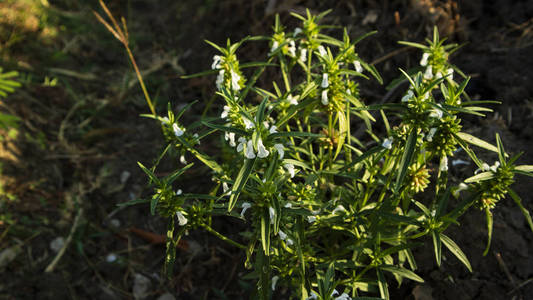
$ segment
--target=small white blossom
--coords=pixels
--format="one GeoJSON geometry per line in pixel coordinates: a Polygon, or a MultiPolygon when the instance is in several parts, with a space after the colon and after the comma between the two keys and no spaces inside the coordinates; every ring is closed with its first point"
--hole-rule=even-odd
{"type": "Polygon", "coordinates": [[[292,206],[293,205],[289,202],[287,202],[284,207],[287,208],[291,208],[292,206]]]}
{"type": "Polygon", "coordinates": [[[298,34],[302,33],[302,29],[298,27],[297,26],[294,30],[293,36],[297,36],[298,34]]]}
{"type": "Polygon", "coordinates": [[[332,296],[338,295],[340,293],[335,289],[334,289],[331,295],[332,296]]]}
{"type": "Polygon", "coordinates": [[[291,105],[298,105],[297,97],[293,97],[293,96],[289,94],[287,98],[287,99],[291,105]]]}
{"type": "Polygon", "coordinates": [[[160,119],[161,123],[166,124],[164,125],[169,125],[170,123],[169,119],[168,117],[164,117],[160,119]]]}
{"type": "Polygon", "coordinates": [[[429,57],[429,53],[424,53],[420,61],[420,65],[423,66],[427,66],[428,59],[429,57]]]}
{"type": "Polygon", "coordinates": [[[274,291],[278,280],[279,280],[279,277],[277,276],[273,276],[271,280],[272,282],[272,286],[271,284],[272,291],[274,291]]]}
{"type": "Polygon", "coordinates": [[[231,132],[225,132],[225,140],[228,141],[229,141],[229,145],[232,147],[234,147],[236,146],[235,139],[235,133],[231,132]]]}
{"type": "Polygon", "coordinates": [[[175,135],[178,137],[182,136],[184,134],[185,130],[183,127],[183,129],[179,127],[177,123],[174,123],[173,126],[173,130],[175,135]]]}
{"type": "Polygon", "coordinates": [[[193,139],[194,137],[197,141],[199,145],[200,143],[199,137],[198,133],[194,133],[193,135],[193,139]]]}
{"type": "Polygon", "coordinates": [[[317,50],[318,50],[321,56],[325,56],[327,55],[327,51],[325,49],[321,44],[320,46],[318,46],[317,50]]]}
{"type": "Polygon", "coordinates": [[[441,159],[439,169],[441,171],[448,171],[448,160],[447,156],[443,156],[441,159]]]}
{"type": "Polygon", "coordinates": [[[294,179],[295,173],[295,169],[293,164],[285,164],[284,166],[287,170],[289,173],[292,179],[293,177],[294,179]]]}
{"type": "Polygon", "coordinates": [[[321,94],[321,103],[324,105],[328,105],[329,102],[327,92],[328,94],[328,90],[326,89],[327,90],[323,90],[321,94]]]}
{"type": "Polygon", "coordinates": [[[234,91],[238,91],[242,88],[241,87],[239,83],[241,76],[237,74],[234,70],[231,70],[231,78],[232,88],[234,91]]]}
{"type": "Polygon", "coordinates": [[[224,195],[226,196],[231,194],[231,191],[227,183],[225,182],[222,183],[223,191],[224,195]]]}
{"type": "Polygon", "coordinates": [[[178,189],[175,193],[176,196],[178,196],[182,194],[184,192],[180,189],[178,189]]]}
{"type": "Polygon", "coordinates": [[[356,71],[360,73],[364,72],[363,71],[362,65],[361,65],[360,61],[356,60],[354,60],[353,64],[356,71]]]}
{"type": "Polygon", "coordinates": [[[242,206],[241,204],[242,210],[240,214],[241,218],[244,218],[244,215],[247,209],[251,208],[251,204],[247,202],[243,202],[242,206]]]}
{"type": "Polygon", "coordinates": [[[243,150],[246,143],[247,142],[245,138],[243,137],[239,137],[238,141],[239,143],[236,148],[237,152],[241,152],[243,150]]]}
{"type": "Polygon", "coordinates": [[[433,66],[428,66],[426,69],[426,70],[423,76],[425,78],[423,79],[427,79],[429,80],[433,78],[432,67],[433,66]]]}
{"type": "Polygon", "coordinates": [[[335,298],[335,300],[350,300],[352,299],[348,294],[344,293],[342,294],[338,297],[335,298]]]}
{"type": "Polygon", "coordinates": [[[177,213],[176,211],[176,217],[177,215],[179,225],[182,226],[186,225],[188,221],[187,219],[182,212],[178,211],[177,213]]]}
{"type": "Polygon", "coordinates": [[[431,128],[429,131],[429,132],[427,136],[427,141],[431,142],[437,130],[437,128],[431,128]]]}
{"type": "Polygon", "coordinates": [[[307,297],[306,300],[316,300],[318,299],[318,295],[314,292],[312,290],[311,295],[312,296],[307,297]]]}
{"type": "MultiPolygon", "coordinates": [[[[432,108],[431,113],[430,111],[429,117],[431,117],[441,119],[443,116],[443,111],[441,109],[437,108],[433,107],[435,108],[432,108]]],[[[439,105],[438,105],[439,107],[441,106],[439,105]]]]}
{"type": "Polygon", "coordinates": [[[442,78],[442,74],[440,71],[436,73],[436,77],[437,79],[441,79],[442,78]]]}
{"type": "Polygon", "coordinates": [[[285,240],[287,238],[287,234],[286,234],[281,230],[280,229],[278,233],[279,235],[281,240],[285,240]]]}
{"type": "Polygon", "coordinates": [[[255,126],[253,122],[247,118],[243,116],[242,119],[245,126],[245,129],[251,129],[255,127],[255,126]]]}
{"type": "Polygon", "coordinates": [[[427,91],[423,96],[422,100],[427,101],[429,99],[430,95],[429,91],[428,93],[427,91]]]}
{"type": "Polygon", "coordinates": [[[383,147],[390,150],[392,148],[393,138],[391,137],[389,138],[387,138],[383,141],[382,146],[383,147]]]}
{"type": "Polygon", "coordinates": [[[262,142],[262,140],[263,139],[259,138],[257,143],[258,151],[257,157],[262,158],[264,158],[268,156],[270,152],[265,148],[262,142]]]}
{"type": "Polygon", "coordinates": [[[283,159],[284,155],[284,148],[283,144],[278,144],[280,143],[276,144],[275,143],[274,147],[277,151],[279,155],[279,158],[280,160],[283,159]]]}
{"type": "Polygon", "coordinates": [[[290,55],[290,56],[295,57],[296,57],[296,46],[294,41],[292,39],[289,43],[289,46],[288,51],[290,55]]]}
{"type": "Polygon", "coordinates": [[[275,52],[278,47],[279,47],[279,43],[277,41],[273,41],[272,48],[271,46],[270,53],[271,53],[275,52]]]}
{"type": "Polygon", "coordinates": [[[187,164],[187,162],[184,155],[181,155],[180,158],[180,162],[183,164],[187,164]]]}
{"type": "Polygon", "coordinates": [[[269,208],[269,213],[270,223],[272,224],[274,223],[274,219],[276,214],[274,208],[270,207],[269,208]]]}
{"type": "Polygon", "coordinates": [[[470,165],[470,162],[459,159],[457,159],[452,161],[452,166],[463,165],[470,165]]]}
{"type": "Polygon", "coordinates": [[[310,223],[314,223],[316,220],[316,216],[307,216],[307,221],[310,223]]]}
{"type": "Polygon", "coordinates": [[[453,196],[456,197],[458,197],[461,191],[468,189],[468,186],[464,183],[460,183],[457,189],[453,192],[453,196]]]}
{"type": "Polygon", "coordinates": [[[408,90],[408,92],[402,97],[401,102],[408,102],[413,96],[414,98],[414,94],[412,90],[408,90]]]}
{"type": "Polygon", "coordinates": [[[300,51],[300,55],[299,60],[302,62],[306,62],[307,60],[307,49],[303,48],[301,48],[300,51]]]}
{"type": "Polygon", "coordinates": [[[220,63],[222,60],[221,56],[217,55],[214,55],[213,58],[213,62],[211,67],[212,69],[216,69],[220,68],[220,63]]]}
{"type": "Polygon", "coordinates": [[[483,163],[481,168],[479,168],[473,172],[475,173],[473,174],[476,174],[482,171],[485,172],[490,170],[490,166],[487,163],[483,163]]]}
{"type": "Polygon", "coordinates": [[[225,70],[223,69],[221,69],[218,74],[217,77],[216,81],[216,85],[217,89],[221,90],[224,83],[225,70]]]}
{"type": "Polygon", "coordinates": [[[277,133],[277,128],[274,124],[271,128],[270,126],[269,133],[272,134],[277,133]]]}
{"type": "Polygon", "coordinates": [[[492,172],[496,173],[499,166],[500,166],[500,162],[498,161],[496,161],[493,166],[489,167],[489,168],[492,172]]]}
{"type": "Polygon", "coordinates": [[[454,69],[452,68],[448,68],[446,72],[447,78],[449,80],[453,80],[454,69]]]}
{"type": "Polygon", "coordinates": [[[253,145],[253,143],[251,139],[249,141],[248,139],[246,150],[245,157],[249,159],[254,159],[256,156],[254,152],[253,145]]]}
{"type": "Polygon", "coordinates": [[[292,246],[294,243],[292,239],[289,238],[285,241],[288,246],[292,246]]]}
{"type": "Polygon", "coordinates": [[[329,86],[328,73],[323,73],[322,77],[321,88],[327,88],[329,86]]]}
{"type": "Polygon", "coordinates": [[[337,214],[337,212],[345,212],[346,210],[343,205],[338,205],[332,212],[332,214],[337,214]]]}
{"type": "Polygon", "coordinates": [[[223,107],[223,111],[219,117],[224,119],[228,117],[230,111],[230,107],[226,105],[224,106],[223,107]]]}

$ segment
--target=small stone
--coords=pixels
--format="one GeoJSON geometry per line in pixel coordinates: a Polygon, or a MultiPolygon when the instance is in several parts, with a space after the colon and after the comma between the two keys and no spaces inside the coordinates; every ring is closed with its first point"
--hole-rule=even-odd
{"type": "Polygon", "coordinates": [[[50,248],[54,253],[58,253],[63,247],[65,243],[65,239],[62,237],[58,237],[56,238],[50,242],[50,248]]]}
{"type": "Polygon", "coordinates": [[[0,253],[0,268],[2,268],[6,266],[13,261],[16,257],[21,251],[22,250],[20,246],[16,245],[6,249],[1,252],[0,253]]]}
{"type": "Polygon", "coordinates": [[[134,281],[132,291],[134,299],[143,299],[147,297],[150,287],[151,283],[149,279],[143,275],[138,273],[134,274],[134,281]]]}
{"type": "Polygon", "coordinates": [[[108,263],[112,263],[116,261],[118,257],[117,256],[116,254],[112,253],[111,253],[106,256],[106,260],[108,263]]]}
{"type": "Polygon", "coordinates": [[[120,220],[119,220],[115,218],[109,221],[109,225],[113,228],[119,228],[121,224],[120,220]]]}
{"type": "Polygon", "coordinates": [[[120,182],[121,184],[125,184],[130,177],[131,175],[132,174],[128,171],[123,171],[120,176],[120,182]]]}
{"type": "Polygon", "coordinates": [[[169,293],[164,293],[166,294],[162,294],[159,298],[158,296],[157,300],[174,300],[176,299],[173,295],[169,293]]]}

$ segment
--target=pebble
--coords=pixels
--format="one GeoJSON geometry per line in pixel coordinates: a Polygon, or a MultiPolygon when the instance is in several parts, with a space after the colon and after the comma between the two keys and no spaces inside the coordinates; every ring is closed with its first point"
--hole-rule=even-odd
{"type": "Polygon", "coordinates": [[[65,243],[65,239],[62,237],[58,237],[51,241],[49,246],[51,250],[55,253],[58,253],[63,247],[65,243]]]}
{"type": "Polygon", "coordinates": [[[151,283],[149,279],[143,275],[138,273],[134,274],[134,280],[133,287],[132,291],[134,299],[142,299],[146,298],[150,289],[150,287],[151,283]]]}
{"type": "Polygon", "coordinates": [[[159,298],[158,296],[157,300],[174,300],[176,299],[173,295],[169,293],[164,293],[166,294],[162,294],[159,298]]]}
{"type": "Polygon", "coordinates": [[[121,184],[125,184],[130,177],[131,175],[132,174],[128,171],[123,171],[120,176],[120,182],[121,184]]]}

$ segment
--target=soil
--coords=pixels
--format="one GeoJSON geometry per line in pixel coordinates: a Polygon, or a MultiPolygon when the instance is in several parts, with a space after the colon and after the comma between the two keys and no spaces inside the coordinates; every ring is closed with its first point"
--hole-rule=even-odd
{"type": "MultiPolygon", "coordinates": [[[[96,19],[90,10],[102,12],[96,1],[52,0],[44,11],[34,10],[31,1],[8,1],[0,5],[0,13],[23,11],[30,15],[22,27],[12,18],[0,19],[0,57],[6,70],[20,70],[25,86],[3,101],[2,110],[22,118],[18,130],[4,130],[0,150],[0,253],[12,253],[13,257],[0,267],[0,299],[132,299],[135,285],[140,288],[144,279],[147,299],[172,295],[177,299],[246,299],[254,286],[244,279],[243,253],[205,233],[191,231],[180,246],[173,279],[165,279],[163,273],[165,219],[150,215],[148,205],[116,206],[121,203],[151,195],[146,179],[136,162],[151,165],[162,150],[163,138],[156,123],[139,115],[149,112],[120,43],[96,19]],[[67,240],[68,247],[51,272],[47,272],[57,254],[49,245],[60,236],[67,240]],[[57,85],[45,83],[57,77],[57,85]]],[[[351,35],[357,36],[375,29],[379,32],[359,44],[358,52],[367,61],[374,62],[386,84],[398,76],[397,66],[408,68],[418,63],[419,52],[399,46],[398,39],[421,42],[430,35],[434,24],[450,42],[465,44],[450,60],[472,78],[467,91],[472,98],[502,101],[486,118],[468,117],[463,122],[479,137],[494,143],[497,131],[502,137],[507,151],[513,154],[525,151],[519,163],[533,164],[533,103],[533,1],[476,0],[464,1],[408,0],[358,1],[269,0],[185,1],[108,0],[107,4],[115,15],[126,16],[133,51],[158,109],[164,111],[169,100],[174,110],[193,100],[209,101],[213,92],[213,78],[182,80],[179,76],[209,69],[214,51],[204,40],[222,44],[229,37],[233,42],[248,35],[270,34],[276,12],[287,27],[297,24],[289,12],[305,13],[305,7],[316,13],[332,8],[324,23],[347,27],[351,35]]],[[[463,250],[471,261],[473,272],[469,272],[449,252],[440,268],[436,266],[431,241],[416,251],[419,275],[427,281],[423,285],[408,281],[392,291],[392,299],[533,299],[533,234],[513,201],[507,198],[494,210],[494,234],[490,253],[483,258],[487,232],[482,211],[472,210],[462,217],[460,226],[451,227],[447,232],[463,250]]],[[[518,178],[513,188],[521,196],[525,207],[533,212],[532,178],[518,178]]],[[[362,83],[363,96],[369,104],[382,101],[388,90],[374,82],[362,83]]],[[[182,183],[188,189],[201,191],[204,174],[195,173],[182,183]]],[[[227,233],[241,224],[215,219],[214,227],[227,233]]],[[[243,61],[251,61],[266,50],[251,47],[239,57],[243,61]]],[[[457,179],[474,170],[473,165],[450,169],[457,179]]],[[[161,176],[180,162],[167,158],[159,171],[161,176]]],[[[197,104],[192,115],[202,113],[203,107],[197,104]]]]}

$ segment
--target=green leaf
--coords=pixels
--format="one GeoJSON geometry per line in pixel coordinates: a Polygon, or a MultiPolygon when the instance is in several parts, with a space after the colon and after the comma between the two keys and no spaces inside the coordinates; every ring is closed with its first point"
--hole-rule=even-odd
{"type": "Polygon", "coordinates": [[[440,268],[441,264],[442,252],[441,254],[442,245],[441,241],[440,236],[437,232],[433,230],[432,233],[432,237],[434,248],[435,256],[437,264],[440,268]]]}
{"type": "Polygon", "coordinates": [[[524,171],[523,172],[533,173],[533,165],[522,165],[518,166],[516,166],[515,165],[514,170],[524,171]]]}
{"type": "Polygon", "coordinates": [[[440,238],[443,244],[465,265],[470,272],[472,272],[472,268],[469,261],[467,257],[455,242],[447,236],[441,233],[440,238]]]}
{"type": "Polygon", "coordinates": [[[461,132],[457,132],[456,136],[465,141],[469,143],[484,149],[498,153],[498,148],[495,146],[489,143],[478,138],[467,133],[461,132]]]}
{"type": "Polygon", "coordinates": [[[483,257],[487,255],[490,248],[492,236],[493,228],[493,215],[489,208],[485,208],[486,217],[487,225],[488,237],[487,244],[486,248],[483,253],[483,257]]]}
{"type": "Polygon", "coordinates": [[[179,78],[185,79],[189,79],[193,78],[200,77],[217,73],[220,71],[217,69],[213,69],[215,70],[208,70],[193,74],[187,75],[183,75],[179,78]]]}
{"type": "Polygon", "coordinates": [[[155,215],[156,208],[159,201],[161,197],[161,194],[154,194],[150,203],[150,211],[152,215],[155,215]]]}
{"type": "Polygon", "coordinates": [[[424,50],[428,49],[429,48],[425,45],[419,43],[404,41],[398,41],[398,43],[404,45],[417,48],[424,50]]]}
{"type": "Polygon", "coordinates": [[[402,185],[407,172],[407,170],[411,163],[415,151],[417,134],[416,133],[416,129],[412,129],[407,140],[404,152],[400,162],[399,169],[400,170],[397,177],[394,192],[398,193],[400,188],[402,185]]]}
{"type": "Polygon", "coordinates": [[[270,216],[268,207],[264,207],[261,216],[261,238],[263,250],[264,254],[267,256],[269,255],[270,243],[270,216]]]}
{"type": "Polygon", "coordinates": [[[388,290],[388,286],[385,278],[380,268],[378,268],[376,269],[377,273],[378,285],[381,297],[386,300],[389,300],[390,298],[388,290]]]}
{"type": "Polygon", "coordinates": [[[512,189],[509,189],[508,191],[510,195],[515,202],[517,204],[525,218],[532,232],[533,232],[533,224],[531,216],[529,212],[522,204],[521,198],[512,189]]]}
{"type": "Polygon", "coordinates": [[[121,207],[125,207],[139,204],[146,203],[150,202],[150,200],[138,198],[136,199],[130,200],[126,202],[123,202],[116,204],[116,206],[121,207]]]}
{"type": "Polygon", "coordinates": [[[242,136],[247,136],[248,134],[247,132],[243,130],[238,128],[225,126],[211,123],[210,122],[202,121],[201,121],[203,125],[215,129],[225,132],[232,132],[238,134],[242,136]]]}
{"type": "Polygon", "coordinates": [[[274,139],[284,137],[315,137],[319,138],[320,137],[324,137],[324,135],[322,134],[317,134],[305,132],[280,132],[276,133],[273,133],[269,135],[269,137],[274,139]]]}
{"type": "Polygon", "coordinates": [[[394,265],[382,265],[378,267],[380,268],[378,269],[389,272],[405,278],[406,278],[419,282],[423,283],[424,281],[422,278],[412,271],[409,270],[404,268],[398,267],[394,265]]]}
{"type": "Polygon", "coordinates": [[[142,163],[138,162],[137,162],[139,166],[148,176],[150,180],[149,184],[150,183],[154,182],[157,186],[158,185],[160,184],[160,180],[156,177],[154,173],[143,165],[142,163]]]}
{"type": "Polygon", "coordinates": [[[486,171],[488,172],[483,172],[468,178],[463,182],[467,183],[471,183],[483,181],[491,179],[494,177],[494,173],[490,171],[486,171]]]}
{"type": "Polygon", "coordinates": [[[237,200],[253,169],[256,159],[245,159],[243,166],[242,166],[233,186],[231,195],[229,200],[228,209],[229,213],[232,210],[237,200]]]}

